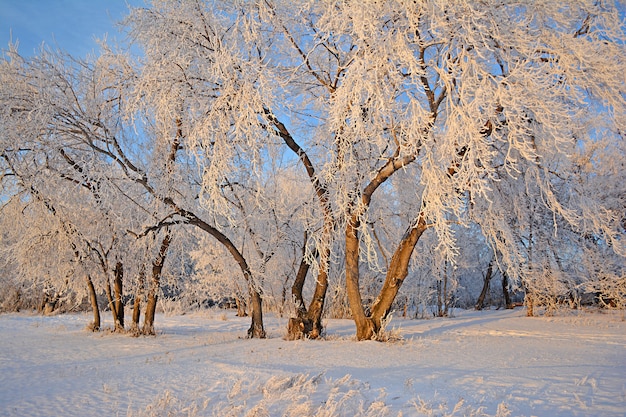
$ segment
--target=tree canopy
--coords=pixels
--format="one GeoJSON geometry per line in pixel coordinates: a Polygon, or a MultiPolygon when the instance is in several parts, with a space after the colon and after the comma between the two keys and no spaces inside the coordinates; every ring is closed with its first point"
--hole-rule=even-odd
{"type": "MultiPolygon", "coordinates": [[[[128,32],[127,46],[103,46],[100,56],[81,59],[43,48],[39,56],[26,59],[10,46],[1,62],[2,217],[13,216],[19,206],[30,221],[2,244],[13,251],[48,233],[42,222],[56,215],[71,243],[63,243],[72,262],[85,266],[97,247],[111,246],[110,259],[123,260],[137,277],[150,254],[145,248],[149,236],[179,236],[182,269],[177,283],[194,281],[198,275],[236,264],[243,281],[231,288],[247,288],[253,320],[249,335],[264,337],[261,303],[293,305],[286,295],[290,286],[305,334],[315,337],[321,333],[321,313],[346,299],[360,340],[379,336],[406,279],[408,288],[426,269],[432,291],[452,290],[434,283],[462,278],[481,282],[488,263],[531,299],[570,296],[610,288],[611,298],[623,298],[626,215],[624,123],[626,119],[626,35],[623,13],[616,2],[570,1],[562,5],[554,2],[344,1],[247,1],[153,0],[145,7],[132,9],[123,23],[128,32]],[[312,304],[307,308],[301,291],[310,266],[317,277],[306,286],[312,304]],[[230,263],[205,260],[209,253],[231,257],[230,263]],[[342,296],[325,302],[329,286],[342,296]],[[199,243],[220,249],[195,249],[199,243]]],[[[58,277],[73,282],[72,273],[57,271],[58,277]]],[[[31,264],[20,260],[16,272],[31,264]]]]}

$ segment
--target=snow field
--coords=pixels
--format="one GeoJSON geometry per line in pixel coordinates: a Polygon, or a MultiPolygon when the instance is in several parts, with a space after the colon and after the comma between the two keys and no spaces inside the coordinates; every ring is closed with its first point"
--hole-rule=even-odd
{"type": "Polygon", "coordinates": [[[626,323],[618,313],[589,313],[564,317],[525,318],[523,309],[508,311],[458,312],[454,318],[425,320],[394,319],[390,325],[403,339],[392,343],[353,341],[354,327],[350,320],[329,320],[326,340],[289,342],[282,339],[287,319],[266,318],[269,340],[244,340],[250,319],[204,312],[181,316],[157,316],[158,337],[133,337],[105,332],[95,334],[85,331],[89,315],[39,316],[19,314],[0,315],[0,415],[13,416],[351,416],[624,416],[626,411],[626,323]]]}

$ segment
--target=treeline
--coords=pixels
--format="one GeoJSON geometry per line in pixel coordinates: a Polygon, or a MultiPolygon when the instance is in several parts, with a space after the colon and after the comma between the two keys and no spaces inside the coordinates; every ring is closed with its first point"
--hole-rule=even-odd
{"type": "Polygon", "coordinates": [[[202,308],[220,299],[252,318],[248,337],[265,337],[263,310],[290,316],[289,337],[320,337],[325,316],[353,318],[358,340],[380,337],[391,312],[414,316],[447,315],[453,307],[511,306],[523,300],[531,316],[540,308],[577,307],[590,298],[603,305],[625,308],[626,169],[624,71],[615,71],[626,62],[625,31],[615,4],[507,4],[416,2],[293,2],[264,0],[238,2],[158,1],[148,7],[132,9],[124,22],[129,43],[114,47],[104,43],[97,57],[79,58],[46,48],[28,58],[9,45],[0,62],[0,163],[2,168],[0,273],[2,308],[77,309],[88,301],[94,313],[93,330],[101,328],[100,310],[110,311],[116,329],[153,335],[156,308],[202,308]]]}

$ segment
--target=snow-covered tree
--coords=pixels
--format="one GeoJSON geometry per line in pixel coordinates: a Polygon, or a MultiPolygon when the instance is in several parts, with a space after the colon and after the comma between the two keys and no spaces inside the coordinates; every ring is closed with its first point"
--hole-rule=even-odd
{"type": "Polygon", "coordinates": [[[616,251],[624,252],[617,220],[622,214],[600,201],[565,192],[578,148],[598,140],[620,141],[624,114],[624,71],[613,71],[624,63],[624,28],[615,4],[583,2],[556,3],[405,1],[372,2],[272,1],[213,2],[164,0],[134,11],[129,20],[133,34],[146,53],[144,96],[155,102],[155,118],[167,121],[182,108],[186,145],[194,151],[202,168],[203,205],[211,212],[222,215],[228,212],[218,198],[224,179],[241,168],[261,176],[273,149],[281,143],[299,158],[322,205],[318,215],[327,226],[314,231],[323,272],[326,268],[331,230],[344,230],[346,287],[360,340],[377,334],[408,271],[408,265],[417,241],[428,228],[432,228],[446,262],[453,262],[457,244],[451,223],[466,224],[472,217],[481,219],[482,232],[503,256],[509,276],[520,278],[528,271],[521,265],[527,260],[515,243],[513,226],[501,210],[497,188],[526,189],[548,212],[578,229],[588,229],[603,236],[616,251]],[[410,202],[406,233],[394,244],[382,289],[366,316],[361,295],[360,264],[373,265],[372,207],[379,192],[398,177],[398,186],[410,202]]]}
{"type": "MultiPolygon", "coordinates": [[[[40,96],[48,104],[28,113],[74,139],[71,149],[88,148],[115,168],[134,191],[142,188],[151,208],[142,223],[130,228],[141,236],[185,224],[198,227],[224,246],[240,268],[252,296],[253,334],[262,335],[261,292],[282,282],[268,272],[278,258],[298,265],[294,289],[299,324],[309,336],[319,335],[330,273],[339,267],[359,340],[377,337],[411,268],[425,264],[450,284],[457,282],[463,235],[479,229],[502,274],[532,294],[560,292],[584,284],[569,265],[596,242],[596,250],[624,259],[624,144],[626,31],[617,3],[575,0],[562,4],[554,2],[369,1],[357,2],[262,0],[243,1],[154,0],[143,8],[133,9],[126,22],[132,44],[143,49],[136,62],[107,50],[81,75],[79,94],[60,112],[46,113],[66,90],[60,82],[40,96]],[[306,308],[301,286],[310,266],[316,275],[311,304],[306,308]],[[286,205],[280,193],[290,190],[283,178],[296,178],[301,188],[286,205]],[[290,245],[302,251],[298,262],[284,250],[290,245]]],[[[18,109],[19,96],[11,96],[4,109],[18,109]]],[[[620,272],[613,267],[606,280],[619,281],[620,272]]]]}

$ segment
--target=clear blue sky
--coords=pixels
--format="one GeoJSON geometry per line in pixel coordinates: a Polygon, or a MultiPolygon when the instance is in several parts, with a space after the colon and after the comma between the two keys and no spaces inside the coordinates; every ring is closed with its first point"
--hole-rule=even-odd
{"type": "Polygon", "coordinates": [[[109,40],[116,39],[124,39],[115,23],[128,14],[128,4],[135,7],[145,5],[144,0],[0,0],[0,50],[7,50],[10,39],[14,42],[19,41],[19,52],[23,55],[31,55],[40,47],[43,42],[52,47],[57,47],[77,57],[83,57],[89,53],[97,50],[96,38],[102,38],[106,35],[109,40]]]}

